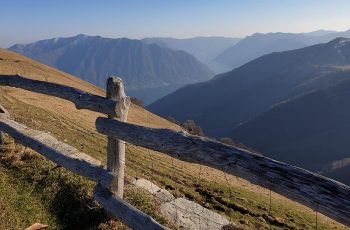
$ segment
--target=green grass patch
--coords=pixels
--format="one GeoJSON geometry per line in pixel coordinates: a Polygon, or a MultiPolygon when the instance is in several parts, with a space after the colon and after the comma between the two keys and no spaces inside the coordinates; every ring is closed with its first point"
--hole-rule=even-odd
{"type": "Polygon", "coordinates": [[[47,224],[54,228],[58,227],[56,221],[54,217],[48,213],[48,211],[42,201],[32,190],[32,186],[28,185],[24,185],[10,174],[7,169],[0,166],[0,229],[24,229],[37,222],[47,224]]]}

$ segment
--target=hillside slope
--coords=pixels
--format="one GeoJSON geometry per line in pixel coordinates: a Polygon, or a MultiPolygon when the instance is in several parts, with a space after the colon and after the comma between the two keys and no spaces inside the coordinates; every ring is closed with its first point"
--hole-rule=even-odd
{"type": "MultiPolygon", "coordinates": [[[[349,155],[350,144],[348,138],[350,131],[350,106],[349,102],[350,94],[350,80],[345,80],[336,85],[306,94],[279,104],[255,118],[239,126],[229,134],[236,140],[244,143],[272,158],[286,162],[316,171],[321,171],[326,169],[333,162],[347,158],[349,155]]],[[[348,174],[336,173],[332,170],[327,172],[327,175],[332,175],[333,178],[348,184],[350,184],[348,174]]],[[[335,168],[337,171],[349,165],[345,165],[335,168]]]]}
{"type": "Polygon", "coordinates": [[[204,65],[191,55],[182,51],[176,51],[154,44],[147,44],[139,40],[133,40],[125,38],[116,39],[104,38],[97,36],[78,35],[74,37],[48,39],[24,45],[17,44],[9,48],[11,50],[74,75],[99,87],[105,87],[105,83],[108,76],[112,75],[123,76],[127,90],[130,95],[135,96],[147,102],[158,98],[186,84],[207,80],[212,77],[211,71],[204,65]],[[153,92],[160,92],[159,96],[153,92]]]}
{"type": "MultiPolygon", "coordinates": [[[[242,226],[249,229],[262,229],[297,228],[311,229],[314,225],[314,211],[272,192],[272,210],[269,215],[269,191],[233,176],[225,175],[220,171],[203,166],[183,162],[172,158],[164,154],[127,144],[126,151],[126,175],[131,176],[145,178],[168,190],[176,196],[184,196],[224,215],[235,222],[242,222],[242,226]]],[[[19,215],[12,216],[15,221],[11,228],[23,228],[22,221],[29,222],[45,220],[49,221],[51,218],[39,217],[50,214],[57,221],[58,226],[81,226],[91,226],[90,221],[104,221],[93,223],[94,228],[103,229],[113,229],[118,228],[105,215],[101,217],[101,211],[92,200],[91,196],[93,184],[88,182],[80,177],[72,175],[17,144],[10,139],[5,147],[0,148],[0,173],[7,175],[0,178],[1,185],[0,189],[9,187],[8,191],[18,192],[20,196],[28,191],[32,192],[31,197],[22,200],[30,209],[30,205],[40,203],[32,211],[40,209],[45,213],[40,215],[21,216],[20,220],[15,218],[19,215]],[[24,188],[22,193],[15,188],[10,189],[12,180],[18,181],[24,188]],[[46,194],[40,200],[41,193],[46,194]],[[105,227],[108,223],[113,227],[105,227]],[[27,185],[36,183],[33,187],[27,185]]],[[[98,134],[94,126],[95,119],[102,114],[81,110],[76,110],[73,104],[64,100],[19,89],[0,86],[0,104],[8,109],[13,119],[35,129],[49,132],[58,139],[65,142],[86,153],[105,162],[106,158],[106,136],[98,134]]],[[[104,95],[103,90],[65,73],[43,65],[15,53],[0,49],[0,74],[21,74],[36,79],[45,80],[76,87],[89,92],[104,95]]],[[[128,118],[129,122],[154,127],[161,127],[179,130],[181,128],[137,106],[132,105],[128,118]]],[[[157,205],[149,202],[153,199],[143,195],[142,191],[136,190],[132,203],[153,216],[157,213],[157,205]]],[[[319,214],[318,219],[320,229],[347,229],[347,228],[319,214]]],[[[12,196],[4,197],[9,209],[3,209],[2,216],[11,216],[12,209],[16,211],[17,203],[10,200],[12,196]]],[[[133,198],[130,190],[126,192],[127,199],[133,198]]],[[[0,222],[0,228],[9,228],[6,224],[0,222]]]]}
{"type": "Polygon", "coordinates": [[[275,104],[299,94],[330,85],[338,81],[349,77],[347,68],[341,69],[340,66],[345,66],[350,65],[350,39],[340,38],[325,44],[320,44],[296,50],[269,54],[248,63],[230,72],[218,75],[209,81],[201,83],[186,86],[148,106],[151,111],[164,117],[171,116],[178,120],[193,119],[204,129],[204,132],[210,135],[220,137],[224,136],[238,125],[257,116],[275,104]]]}
{"type": "MultiPolygon", "coordinates": [[[[87,82],[58,70],[44,65],[10,51],[0,49],[0,74],[19,74],[33,79],[52,82],[70,86],[98,95],[105,96],[105,91],[101,88],[97,87],[87,82]]],[[[71,119],[75,119],[89,126],[94,126],[94,120],[100,114],[89,111],[82,111],[76,112],[70,102],[43,95],[21,90],[2,87],[5,92],[1,97],[8,97],[10,96],[25,103],[30,103],[30,104],[71,119]],[[65,111],[64,107],[70,108],[65,111]]],[[[135,105],[132,105],[129,112],[128,122],[138,124],[146,125],[153,127],[180,129],[178,126],[145,110],[135,105]]]]}

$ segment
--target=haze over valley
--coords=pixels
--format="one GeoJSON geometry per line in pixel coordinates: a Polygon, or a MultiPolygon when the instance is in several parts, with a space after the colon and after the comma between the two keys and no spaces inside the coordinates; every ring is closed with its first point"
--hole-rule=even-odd
{"type": "Polygon", "coordinates": [[[103,88],[105,87],[107,77],[111,75],[119,76],[123,76],[128,93],[132,96],[139,98],[147,103],[159,98],[186,84],[194,83],[210,79],[213,75],[211,70],[191,55],[183,51],[176,50],[172,50],[166,47],[155,44],[147,44],[139,40],[135,40],[124,38],[117,39],[103,38],[99,36],[78,35],[74,37],[64,38],[54,38],[24,45],[15,45],[9,48],[11,50],[37,60],[66,72],[80,77],[80,78],[103,88]]]}
{"type": "MultiPolygon", "coordinates": [[[[276,113],[281,104],[285,108],[294,101],[301,101],[314,91],[331,92],[328,88],[335,87],[338,82],[348,79],[350,62],[350,43],[346,37],[350,37],[350,30],[342,32],[319,30],[312,32],[296,34],[290,33],[256,33],[241,39],[220,37],[199,37],[188,39],[164,38],[146,38],[139,40],[124,38],[105,38],[98,36],[77,35],[73,37],[48,39],[26,44],[14,44],[9,49],[79,77],[101,88],[105,87],[106,78],[110,75],[123,76],[128,94],[146,104],[151,111],[166,118],[171,117],[181,122],[192,119],[204,130],[206,135],[219,138],[228,137],[273,158],[307,168],[311,170],[330,173],[332,162],[341,161],[347,158],[348,143],[341,140],[347,126],[343,127],[344,121],[339,123],[342,129],[337,130],[335,124],[322,132],[329,133],[333,130],[331,136],[305,132],[306,126],[313,125],[313,121],[307,121],[303,124],[294,125],[294,115],[281,114],[281,124],[275,126],[276,118],[265,118],[276,113]],[[233,67],[231,71],[215,75],[213,62],[223,70],[233,67]],[[320,142],[327,143],[328,148],[320,146],[320,142]],[[301,128],[293,132],[289,124],[295,128],[301,128]],[[268,136],[264,130],[272,130],[268,136]],[[328,151],[333,151],[332,155],[328,156],[328,151]]],[[[293,114],[303,110],[302,117],[323,109],[329,110],[325,101],[317,108],[311,111],[295,107],[293,114]]],[[[333,108],[344,109],[345,104],[334,104],[333,108]]],[[[349,182],[346,177],[336,176],[338,180],[349,182]]],[[[331,120],[323,120],[316,124],[324,123],[328,124],[331,120]]],[[[318,119],[333,119],[326,116],[318,119]]]]}

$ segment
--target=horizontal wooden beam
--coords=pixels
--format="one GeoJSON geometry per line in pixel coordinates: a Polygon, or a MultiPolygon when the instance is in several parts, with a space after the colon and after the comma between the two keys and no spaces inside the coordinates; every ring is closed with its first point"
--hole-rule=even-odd
{"type": "Polygon", "coordinates": [[[67,86],[54,83],[36,80],[31,79],[23,77],[19,75],[0,75],[0,85],[9,86],[23,89],[28,90],[35,92],[57,97],[68,100],[74,103],[77,109],[85,109],[106,114],[113,116],[117,116],[117,102],[106,98],[88,93],[72,87],[67,86]]]}
{"type": "Polygon", "coordinates": [[[136,145],[162,152],[171,156],[187,162],[202,164],[245,179],[253,183],[269,189],[318,211],[350,227],[350,187],[336,181],[297,167],[273,160],[269,158],[259,155],[203,137],[194,136],[184,132],[177,132],[166,129],[158,129],[145,127],[99,117],[96,121],[96,127],[99,132],[108,135],[113,135],[117,138],[136,145]]]}
{"type": "Polygon", "coordinates": [[[65,143],[59,141],[47,133],[30,129],[25,126],[0,115],[0,130],[6,133],[15,139],[19,143],[32,149],[59,165],[77,174],[85,177],[93,181],[100,183],[107,188],[110,188],[115,174],[105,169],[101,166],[101,162],[65,143]]]}
{"type": "Polygon", "coordinates": [[[59,165],[77,174],[85,177],[90,180],[94,181],[98,183],[94,190],[94,197],[106,211],[114,217],[120,220],[128,226],[134,229],[149,229],[155,230],[168,229],[158,223],[152,218],[114,195],[109,191],[116,182],[117,184],[117,175],[105,169],[101,166],[101,162],[79,151],[73,147],[59,141],[55,138],[44,132],[33,130],[28,128],[24,125],[15,122],[0,113],[0,130],[3,131],[13,137],[17,142],[34,150],[59,165]]]}
{"type": "Polygon", "coordinates": [[[116,196],[112,194],[109,190],[100,185],[96,185],[94,189],[93,195],[95,200],[111,215],[115,218],[120,220],[129,227],[133,229],[142,230],[161,230],[168,229],[158,223],[151,217],[145,214],[116,196]]]}

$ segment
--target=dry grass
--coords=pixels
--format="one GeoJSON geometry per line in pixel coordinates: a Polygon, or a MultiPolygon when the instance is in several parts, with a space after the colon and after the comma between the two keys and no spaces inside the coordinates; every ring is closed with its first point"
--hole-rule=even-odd
{"type": "MultiPolygon", "coordinates": [[[[38,63],[28,58],[26,58],[18,54],[0,48],[0,74],[20,74],[33,79],[52,82],[70,86],[101,96],[105,95],[104,90],[70,75],[47,66],[38,63]]],[[[70,120],[79,122],[85,126],[94,129],[94,124],[96,117],[101,116],[101,114],[84,110],[77,112],[72,103],[60,99],[23,90],[6,87],[1,87],[2,96],[11,98],[11,96],[25,103],[45,109],[70,120]]],[[[135,124],[146,125],[153,127],[169,128],[177,130],[181,129],[179,126],[151,113],[144,109],[136,105],[132,105],[129,112],[128,121],[135,124]]]]}

